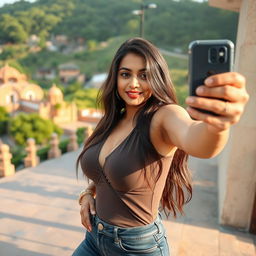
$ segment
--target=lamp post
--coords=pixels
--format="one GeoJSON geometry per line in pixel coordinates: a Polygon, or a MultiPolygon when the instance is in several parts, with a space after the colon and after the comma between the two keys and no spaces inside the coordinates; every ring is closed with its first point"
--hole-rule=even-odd
{"type": "Polygon", "coordinates": [[[140,17],[140,37],[144,37],[144,26],[145,10],[148,9],[153,9],[157,8],[157,5],[155,3],[145,4],[144,5],[144,0],[141,5],[141,9],[139,10],[135,10],[131,12],[135,15],[139,15],[140,17]]]}

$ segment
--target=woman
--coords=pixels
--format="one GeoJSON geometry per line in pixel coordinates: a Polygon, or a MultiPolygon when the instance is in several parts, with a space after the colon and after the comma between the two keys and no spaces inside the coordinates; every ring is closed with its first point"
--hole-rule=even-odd
{"type": "Polygon", "coordinates": [[[84,255],[114,255],[169,255],[165,232],[158,211],[160,201],[163,209],[170,211],[176,216],[178,211],[182,213],[183,205],[191,199],[192,193],[190,177],[187,167],[187,158],[188,154],[196,157],[207,158],[217,155],[223,148],[228,138],[228,130],[231,125],[238,122],[248,98],[245,88],[245,78],[238,73],[227,73],[211,76],[197,90],[198,97],[187,97],[186,102],[189,106],[186,111],[178,105],[166,62],[153,44],[141,38],[133,38],[125,42],[118,50],[112,62],[107,79],[102,88],[100,101],[103,106],[105,113],[92,135],[88,139],[78,160],[85,175],[93,181],[80,195],[79,200],[81,207],[81,220],[87,231],[85,239],[76,250],[73,255],[77,256],[84,255]],[[212,111],[219,114],[215,116],[199,112],[194,107],[212,111]]]}

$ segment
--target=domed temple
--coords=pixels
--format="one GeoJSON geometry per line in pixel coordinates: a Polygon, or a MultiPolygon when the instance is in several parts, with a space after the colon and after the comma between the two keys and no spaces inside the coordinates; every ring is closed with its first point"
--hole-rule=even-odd
{"type": "Polygon", "coordinates": [[[52,86],[48,92],[48,95],[45,99],[44,92],[40,86],[29,82],[25,74],[20,73],[18,70],[6,64],[5,66],[0,69],[0,105],[6,108],[9,113],[14,114],[17,112],[38,113],[42,117],[48,119],[52,119],[56,124],[72,122],[77,120],[77,107],[75,103],[68,103],[64,101],[62,91],[55,85],[52,86]]]}
{"type": "Polygon", "coordinates": [[[5,66],[0,69],[0,106],[4,106],[8,112],[13,112],[17,110],[22,109],[23,104],[26,104],[26,102],[37,102],[42,100],[44,96],[44,93],[41,87],[35,84],[28,82],[26,75],[22,74],[14,68],[6,64],[5,66]]]}

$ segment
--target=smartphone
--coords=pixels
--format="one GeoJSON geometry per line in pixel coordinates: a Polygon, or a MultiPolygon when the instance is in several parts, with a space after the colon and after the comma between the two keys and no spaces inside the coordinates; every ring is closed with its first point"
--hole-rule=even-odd
{"type": "MultiPolygon", "coordinates": [[[[195,92],[197,87],[204,84],[204,80],[209,76],[220,73],[228,72],[233,70],[234,54],[234,45],[232,41],[228,40],[198,40],[192,41],[189,45],[189,94],[192,96],[196,96],[195,92]]],[[[216,115],[215,113],[200,109],[196,109],[202,112],[211,114],[216,115]]]]}

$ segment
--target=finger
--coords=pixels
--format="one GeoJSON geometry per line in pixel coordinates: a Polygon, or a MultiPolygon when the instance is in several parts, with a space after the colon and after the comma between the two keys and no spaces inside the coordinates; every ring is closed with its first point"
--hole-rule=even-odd
{"type": "Polygon", "coordinates": [[[239,116],[242,114],[243,110],[243,104],[229,102],[216,99],[212,99],[201,97],[193,97],[191,96],[186,99],[186,103],[191,107],[195,108],[199,108],[205,110],[213,112],[219,115],[230,117],[234,117],[239,116]]]}
{"type": "Polygon", "coordinates": [[[234,87],[227,85],[223,86],[215,87],[210,88],[206,86],[199,86],[196,90],[196,94],[199,96],[215,98],[219,98],[227,100],[233,102],[246,102],[248,98],[248,95],[245,90],[240,90],[242,89],[234,87]]]}
{"type": "Polygon", "coordinates": [[[231,85],[238,88],[242,88],[245,87],[245,78],[241,74],[234,72],[228,72],[226,73],[222,73],[210,76],[204,81],[206,86],[210,87],[214,87],[224,85],[231,85]]]}
{"type": "Polygon", "coordinates": [[[92,215],[95,215],[96,213],[94,200],[93,199],[90,203],[90,211],[92,215]]]}
{"type": "Polygon", "coordinates": [[[217,116],[219,117],[214,116],[200,112],[192,108],[188,107],[187,110],[191,117],[197,120],[202,121],[214,127],[216,131],[222,131],[226,130],[231,126],[230,119],[226,117],[217,116]]]}
{"type": "Polygon", "coordinates": [[[91,231],[92,229],[90,220],[89,209],[88,207],[83,207],[85,206],[81,207],[80,213],[81,217],[81,221],[83,225],[88,231],[91,231]]]}

